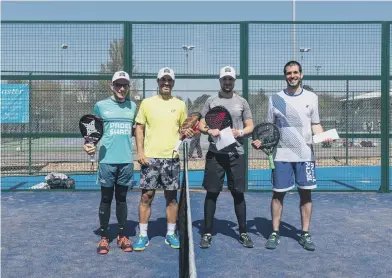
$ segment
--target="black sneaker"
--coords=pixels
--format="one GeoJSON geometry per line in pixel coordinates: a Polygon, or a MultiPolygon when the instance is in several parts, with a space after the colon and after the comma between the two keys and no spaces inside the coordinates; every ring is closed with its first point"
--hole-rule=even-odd
{"type": "Polygon", "coordinates": [[[267,241],[265,247],[268,249],[275,249],[278,245],[280,242],[280,237],[278,233],[274,232],[272,232],[267,241]]]}
{"type": "Polygon", "coordinates": [[[303,248],[309,251],[315,251],[315,244],[313,242],[309,233],[305,233],[301,235],[299,239],[299,243],[303,246],[303,248]]]}
{"type": "Polygon", "coordinates": [[[253,242],[247,233],[243,233],[241,234],[239,239],[240,243],[242,243],[243,246],[248,248],[252,248],[254,247],[254,243],[253,242]]]}
{"type": "Polygon", "coordinates": [[[212,238],[211,234],[204,234],[201,239],[199,244],[200,248],[204,248],[202,249],[209,248],[211,245],[212,238]]]}

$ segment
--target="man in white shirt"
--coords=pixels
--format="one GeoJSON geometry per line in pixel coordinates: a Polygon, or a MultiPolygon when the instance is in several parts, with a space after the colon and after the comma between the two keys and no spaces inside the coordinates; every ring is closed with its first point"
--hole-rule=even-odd
{"type": "MultiPolygon", "coordinates": [[[[312,207],[311,190],[317,188],[315,172],[315,161],[312,143],[312,133],[319,134],[323,132],[323,128],[320,124],[317,95],[312,92],[303,89],[301,85],[303,76],[301,65],[295,61],[290,61],[285,65],[284,70],[287,88],[271,96],[269,100],[267,122],[274,123],[280,129],[281,137],[274,158],[275,169],[272,171],[273,193],[271,204],[271,210],[273,231],[270,236],[266,244],[266,249],[275,249],[279,243],[279,229],[285,193],[295,187],[295,183],[297,183],[300,197],[300,205],[302,232],[298,242],[307,250],[314,251],[315,247],[310,235],[309,230],[312,207]]],[[[252,141],[252,145],[258,149],[261,145],[259,140],[252,141]]]]}

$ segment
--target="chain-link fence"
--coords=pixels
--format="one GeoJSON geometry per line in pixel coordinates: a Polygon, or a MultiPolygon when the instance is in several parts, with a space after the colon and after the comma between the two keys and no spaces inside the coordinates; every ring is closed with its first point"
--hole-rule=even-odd
{"type": "MultiPolygon", "coordinates": [[[[249,101],[255,124],[264,122],[268,97],[284,88],[283,67],[288,60],[296,60],[302,64],[304,73],[303,86],[318,95],[321,122],[325,129],[336,128],[342,139],[329,145],[315,145],[320,182],[327,189],[387,190],[389,186],[389,139],[390,128],[389,97],[391,73],[391,22],[317,22],[309,23],[303,22],[191,23],[73,22],[2,22],[1,71],[2,122],[1,167],[2,176],[39,175],[54,171],[70,173],[92,173],[90,164],[83,150],[77,122],[81,116],[92,111],[94,103],[111,95],[109,83],[112,73],[118,70],[128,70],[132,79],[130,96],[138,105],[145,98],[156,94],[156,74],[159,68],[166,66],[173,68],[176,74],[176,82],[173,94],[186,102],[189,111],[200,111],[208,97],[217,94],[219,88],[218,75],[221,66],[232,65],[237,71],[236,91],[249,101]]],[[[264,153],[254,150],[247,141],[248,177],[249,189],[270,189],[270,174],[264,153]]],[[[201,135],[199,148],[191,149],[190,170],[203,170],[208,144],[206,136],[201,135]]],[[[189,183],[200,186],[202,174],[189,183]]],[[[135,160],[135,170],[139,167],[135,160]]]]}

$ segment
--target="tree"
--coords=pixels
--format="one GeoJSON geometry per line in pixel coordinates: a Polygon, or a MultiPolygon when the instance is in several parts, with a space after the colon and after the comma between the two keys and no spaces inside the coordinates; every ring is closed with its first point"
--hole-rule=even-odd
{"type": "Polygon", "coordinates": [[[267,114],[268,98],[266,94],[264,89],[260,88],[257,93],[250,93],[248,96],[248,102],[251,110],[254,123],[257,124],[265,121],[266,115],[267,114]]]}
{"type": "Polygon", "coordinates": [[[33,132],[59,132],[63,123],[61,123],[61,117],[65,111],[71,111],[66,109],[66,102],[68,101],[64,96],[65,92],[59,81],[41,80],[31,81],[30,94],[30,105],[31,109],[30,113],[31,117],[30,120],[32,124],[31,128],[33,132]]]}
{"type": "MultiPolygon", "coordinates": [[[[117,71],[124,70],[124,39],[119,40],[115,40],[110,43],[110,47],[109,51],[110,61],[107,62],[107,64],[101,64],[101,68],[100,73],[103,74],[112,74],[117,71]]],[[[111,81],[100,80],[102,81],[98,81],[98,90],[99,94],[107,96],[111,94],[108,93],[111,81]]],[[[139,89],[138,91],[139,85],[137,81],[131,79],[130,83],[129,92],[130,98],[133,99],[135,95],[139,95],[139,89]]],[[[136,72],[136,67],[137,66],[133,65],[132,72],[136,72]]]]}
{"type": "Polygon", "coordinates": [[[203,108],[206,101],[210,96],[211,95],[204,94],[203,95],[195,99],[193,103],[191,108],[192,108],[191,112],[201,112],[201,111],[203,108]]]}
{"type": "Polygon", "coordinates": [[[303,85],[303,89],[307,90],[308,91],[314,92],[314,90],[311,86],[307,85],[303,85]]]}

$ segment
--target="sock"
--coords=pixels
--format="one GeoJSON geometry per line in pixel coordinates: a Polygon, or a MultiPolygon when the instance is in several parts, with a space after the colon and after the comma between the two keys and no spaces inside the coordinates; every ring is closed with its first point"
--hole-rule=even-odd
{"type": "Polygon", "coordinates": [[[167,223],[167,235],[173,235],[175,232],[176,227],[176,223],[167,223]]]}
{"type": "Polygon", "coordinates": [[[119,235],[120,237],[125,236],[125,229],[127,218],[127,203],[125,202],[116,202],[116,214],[118,222],[119,231],[119,235]]]}
{"type": "Polygon", "coordinates": [[[108,226],[110,217],[111,207],[110,209],[110,204],[105,203],[101,203],[99,207],[99,211],[100,229],[101,237],[105,237],[108,238],[108,226]]]}
{"type": "Polygon", "coordinates": [[[244,196],[244,193],[232,192],[231,193],[233,197],[234,201],[235,212],[239,226],[239,230],[240,234],[245,234],[247,233],[246,222],[246,204],[244,196]]]}
{"type": "Polygon", "coordinates": [[[212,234],[212,228],[214,219],[214,215],[216,210],[216,204],[219,193],[217,193],[207,192],[205,199],[204,208],[204,234],[212,234]]]}
{"type": "Polygon", "coordinates": [[[147,236],[148,224],[149,223],[139,223],[140,235],[143,236],[147,236]]]}
{"type": "Polygon", "coordinates": [[[127,210],[128,212],[126,198],[128,187],[116,184],[115,187],[116,208],[116,214],[118,222],[119,230],[119,236],[125,236],[125,232],[127,221],[127,210]]]}

